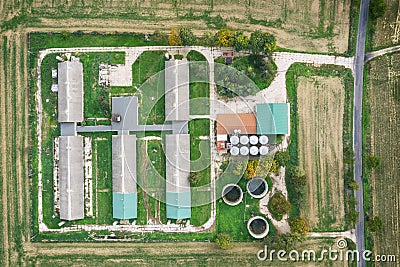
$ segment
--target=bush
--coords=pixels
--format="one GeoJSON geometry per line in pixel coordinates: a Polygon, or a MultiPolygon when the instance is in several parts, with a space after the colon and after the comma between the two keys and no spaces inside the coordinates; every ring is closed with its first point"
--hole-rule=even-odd
{"type": "Polygon", "coordinates": [[[371,0],[369,6],[369,12],[371,19],[371,20],[375,21],[379,18],[383,16],[385,12],[387,7],[385,2],[383,1],[385,0],[371,0]]]}
{"type": "Polygon", "coordinates": [[[381,161],[379,157],[371,155],[367,157],[366,162],[367,166],[370,170],[378,168],[380,165],[381,161]]]}
{"type": "Polygon", "coordinates": [[[268,208],[274,218],[275,219],[279,221],[282,220],[283,215],[288,214],[290,210],[291,206],[290,204],[286,199],[285,197],[280,191],[272,196],[268,204],[268,208]]]}
{"type": "Polygon", "coordinates": [[[295,217],[294,219],[289,222],[290,227],[293,234],[299,234],[304,235],[308,233],[309,232],[309,228],[308,223],[304,218],[299,217],[295,217]]]}
{"type": "Polygon", "coordinates": [[[192,45],[196,42],[196,38],[191,28],[184,26],[183,26],[179,28],[179,36],[181,41],[184,46],[188,46],[192,45]]]}
{"type": "Polygon", "coordinates": [[[188,178],[189,181],[191,185],[195,185],[198,184],[201,179],[201,177],[200,172],[191,172],[188,178]]]}
{"type": "Polygon", "coordinates": [[[367,220],[367,225],[368,229],[372,232],[377,232],[382,230],[383,228],[383,221],[379,216],[375,216],[374,218],[368,221],[367,220]]]}
{"type": "Polygon", "coordinates": [[[276,152],[274,157],[277,162],[278,162],[280,166],[286,166],[286,165],[290,159],[290,157],[288,151],[279,151],[277,152],[276,152]]]}
{"type": "Polygon", "coordinates": [[[232,241],[233,243],[233,241],[230,235],[226,233],[221,233],[217,235],[215,242],[218,247],[222,249],[229,249],[233,247],[232,241]]]}

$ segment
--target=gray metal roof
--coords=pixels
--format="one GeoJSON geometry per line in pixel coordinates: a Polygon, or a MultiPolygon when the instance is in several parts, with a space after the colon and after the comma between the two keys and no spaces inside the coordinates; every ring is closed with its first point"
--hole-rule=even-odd
{"type": "Polygon", "coordinates": [[[166,160],[166,192],[174,192],[178,193],[185,192],[190,192],[190,184],[188,180],[188,177],[190,173],[190,134],[167,134],[165,137],[165,144],[166,152],[165,150],[166,160]]]}
{"type": "Polygon", "coordinates": [[[112,138],[112,152],[113,156],[112,161],[113,171],[112,175],[113,183],[113,193],[137,193],[136,183],[137,179],[136,168],[136,135],[114,135],[112,138]]]}
{"type": "Polygon", "coordinates": [[[75,220],[84,218],[84,174],[83,151],[83,136],[59,136],[59,175],[60,183],[59,181],[60,191],[60,218],[63,220],[75,220]]]}
{"type": "Polygon", "coordinates": [[[79,122],[83,121],[83,66],[81,62],[71,62],[68,61],[64,62],[58,63],[58,122],[79,122]]]}
{"type": "Polygon", "coordinates": [[[189,120],[189,65],[188,60],[184,59],[182,60],[171,60],[165,62],[165,109],[166,121],[183,120],[189,120]]]}

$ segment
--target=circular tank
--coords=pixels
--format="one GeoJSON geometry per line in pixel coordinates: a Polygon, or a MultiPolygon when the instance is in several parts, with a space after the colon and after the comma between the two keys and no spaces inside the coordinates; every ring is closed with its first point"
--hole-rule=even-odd
{"type": "Polygon", "coordinates": [[[261,146],[259,149],[260,156],[261,155],[263,155],[264,156],[268,154],[269,150],[269,148],[265,146],[261,146]]]}
{"type": "Polygon", "coordinates": [[[265,179],[264,179],[260,177],[256,177],[249,180],[246,185],[247,191],[252,197],[257,198],[262,198],[267,194],[268,190],[268,185],[265,179]]]}
{"type": "Polygon", "coordinates": [[[267,144],[269,140],[267,136],[263,135],[259,137],[259,142],[263,145],[267,144]]]}
{"type": "Polygon", "coordinates": [[[250,144],[255,145],[258,143],[258,137],[254,135],[253,135],[251,136],[250,137],[250,144]]]}
{"type": "Polygon", "coordinates": [[[249,139],[248,136],[244,135],[243,134],[240,138],[240,143],[244,145],[248,144],[249,143],[249,139]]]}
{"type": "Polygon", "coordinates": [[[256,217],[253,217],[248,221],[247,228],[251,236],[258,239],[264,238],[267,235],[269,231],[269,225],[267,221],[264,217],[258,216],[254,216],[256,217]]]}
{"type": "Polygon", "coordinates": [[[230,143],[231,141],[232,145],[235,145],[239,144],[239,137],[237,136],[231,136],[230,139],[230,143]]]}
{"type": "Polygon", "coordinates": [[[242,146],[240,149],[240,154],[243,155],[248,155],[249,153],[249,148],[245,146],[242,146]]]}
{"type": "Polygon", "coordinates": [[[243,192],[242,190],[238,185],[234,184],[229,184],[225,186],[222,191],[222,196],[225,203],[231,206],[234,206],[238,204],[242,201],[243,197],[243,192]]]}
{"type": "Polygon", "coordinates": [[[251,146],[250,149],[250,154],[253,155],[257,155],[259,151],[258,149],[259,148],[255,146],[251,146]]]}
{"type": "Polygon", "coordinates": [[[233,146],[230,150],[231,155],[235,156],[239,155],[239,148],[237,146],[233,146]]]}

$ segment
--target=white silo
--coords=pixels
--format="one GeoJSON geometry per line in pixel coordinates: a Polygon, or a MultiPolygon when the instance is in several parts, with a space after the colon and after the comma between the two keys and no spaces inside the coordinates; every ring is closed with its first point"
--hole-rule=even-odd
{"type": "Polygon", "coordinates": [[[249,143],[249,139],[247,135],[242,135],[240,138],[240,143],[244,145],[247,145],[249,143]]]}
{"type": "Polygon", "coordinates": [[[263,156],[268,154],[269,150],[269,148],[265,146],[261,146],[259,149],[259,151],[260,155],[264,155],[263,156]]]}
{"type": "Polygon", "coordinates": [[[239,148],[236,146],[232,146],[234,147],[231,147],[230,151],[231,155],[235,156],[239,155],[239,148]]]}
{"type": "Polygon", "coordinates": [[[259,137],[259,142],[263,145],[267,144],[269,140],[267,136],[263,135],[259,137]]]}
{"type": "Polygon", "coordinates": [[[243,155],[248,155],[249,153],[249,148],[245,146],[244,146],[240,148],[240,154],[243,155]]]}
{"type": "Polygon", "coordinates": [[[231,136],[230,139],[231,144],[234,145],[235,145],[239,144],[239,137],[237,136],[231,136]]]}
{"type": "Polygon", "coordinates": [[[257,155],[259,151],[258,147],[254,146],[251,146],[250,149],[250,154],[253,155],[257,155]]]}
{"type": "Polygon", "coordinates": [[[258,137],[256,135],[252,135],[251,137],[250,135],[250,144],[255,145],[258,143],[258,137]]]}

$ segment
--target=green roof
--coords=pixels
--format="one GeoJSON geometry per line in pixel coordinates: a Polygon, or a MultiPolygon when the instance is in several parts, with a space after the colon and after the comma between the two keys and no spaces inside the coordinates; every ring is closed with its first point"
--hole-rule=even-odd
{"type": "Polygon", "coordinates": [[[127,219],[132,219],[137,218],[137,193],[113,193],[113,218],[126,220],[127,219]]]}
{"type": "Polygon", "coordinates": [[[166,208],[167,218],[174,219],[186,219],[191,217],[191,197],[190,192],[182,192],[178,193],[174,192],[166,192],[166,208]]]}
{"type": "Polygon", "coordinates": [[[289,103],[268,103],[266,104],[257,104],[256,110],[257,124],[257,134],[289,134],[289,103]]]}

